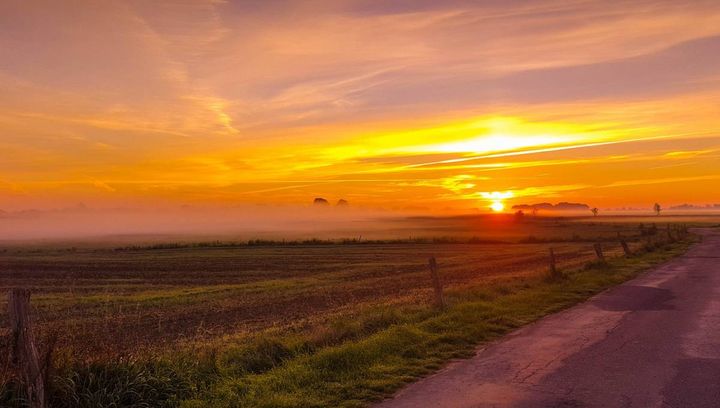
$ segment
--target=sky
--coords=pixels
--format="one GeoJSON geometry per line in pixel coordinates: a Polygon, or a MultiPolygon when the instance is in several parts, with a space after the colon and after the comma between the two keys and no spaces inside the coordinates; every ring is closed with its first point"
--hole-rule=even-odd
{"type": "Polygon", "coordinates": [[[309,205],[316,196],[335,202],[342,198],[356,207],[441,212],[485,211],[493,204],[575,201],[603,208],[720,203],[720,2],[660,0],[608,1],[511,0],[465,1],[398,0],[394,1],[166,0],[3,0],[0,4],[0,210],[69,208],[80,203],[93,208],[159,208],[165,206],[309,205]]]}

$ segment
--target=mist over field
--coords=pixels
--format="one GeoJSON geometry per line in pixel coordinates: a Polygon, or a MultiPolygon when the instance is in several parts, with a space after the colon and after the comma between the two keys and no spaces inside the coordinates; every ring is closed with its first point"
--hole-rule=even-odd
{"type": "Polygon", "coordinates": [[[160,209],[91,209],[83,207],[45,211],[21,211],[0,216],[0,240],[57,239],[72,239],[115,236],[178,236],[195,237],[208,236],[219,237],[229,235],[239,239],[262,238],[294,239],[308,237],[352,236],[357,233],[387,230],[392,220],[408,214],[393,213],[386,211],[333,207],[273,206],[247,206],[243,207],[213,207],[203,208],[195,207],[160,209]]]}
{"type": "Polygon", "coordinates": [[[52,210],[32,210],[0,213],[0,241],[65,240],[89,241],[108,240],[114,242],[140,243],[173,240],[201,240],[218,239],[237,240],[260,239],[284,240],[313,239],[401,239],[423,237],[492,237],[496,239],[525,237],[532,232],[527,225],[540,218],[562,218],[584,220],[590,217],[596,222],[667,222],[667,217],[672,216],[672,222],[690,222],[700,216],[707,223],[720,218],[718,209],[667,210],[660,219],[647,210],[631,209],[603,210],[600,217],[593,217],[589,211],[543,211],[533,215],[527,211],[520,217],[514,213],[498,214],[482,213],[441,215],[425,212],[397,211],[324,205],[302,206],[298,205],[217,207],[138,208],[94,209],[80,205],[72,208],[52,210]]]}

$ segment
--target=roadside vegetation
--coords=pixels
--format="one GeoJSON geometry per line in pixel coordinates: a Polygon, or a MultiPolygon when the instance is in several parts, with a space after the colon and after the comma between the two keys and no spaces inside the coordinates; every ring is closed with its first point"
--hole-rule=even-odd
{"type": "MultiPolygon", "coordinates": [[[[550,313],[566,308],[686,251],[694,237],[669,240],[661,231],[644,232],[636,225],[619,230],[630,241],[634,256],[622,257],[619,245],[606,245],[606,261],[598,261],[588,245],[560,242],[552,244],[558,255],[558,273],[549,274],[546,242],[484,247],[480,245],[416,246],[388,249],[377,243],[370,252],[344,252],[323,262],[317,257],[330,254],[312,252],[306,260],[293,251],[286,255],[303,268],[287,270],[267,263],[279,253],[247,253],[269,276],[244,275],[243,281],[234,281],[225,273],[229,259],[241,262],[234,253],[218,265],[209,264],[202,278],[207,280],[217,271],[213,284],[194,282],[195,268],[177,275],[178,257],[150,249],[151,261],[175,263],[164,274],[147,268],[144,272],[161,281],[156,288],[141,290],[131,282],[140,278],[127,272],[128,266],[109,251],[89,254],[82,277],[72,297],[65,292],[39,291],[34,298],[42,339],[57,338],[49,390],[52,406],[65,407],[290,407],[363,406],[392,394],[401,386],[437,370],[449,360],[471,356],[477,346],[550,313]],[[445,287],[445,309],[433,307],[423,255],[431,252],[437,256],[445,287]],[[89,332],[101,319],[110,319],[116,330],[89,332]],[[116,289],[90,266],[95,264],[118,280],[116,289]],[[169,311],[164,324],[147,317],[158,311],[169,311]],[[250,309],[249,317],[266,321],[242,324],[247,317],[233,307],[250,309]],[[83,329],[65,339],[61,334],[73,327],[83,329]],[[110,349],[121,343],[129,343],[134,349],[110,349]],[[331,301],[317,302],[318,292],[327,297],[331,301]],[[123,318],[122,309],[133,311],[123,318]],[[175,324],[170,316],[181,316],[175,324]],[[219,321],[207,323],[215,315],[219,321]]],[[[0,364],[0,406],[23,407],[22,394],[6,360],[0,364]]],[[[23,271],[22,259],[9,264],[23,271]]],[[[205,260],[219,259],[216,251],[205,260]]]]}
{"type": "Polygon", "coordinates": [[[266,371],[249,369],[237,371],[238,365],[232,357],[235,350],[227,350],[219,360],[217,381],[193,400],[185,402],[183,406],[257,406],[261,407],[334,406],[361,406],[387,396],[404,384],[415,380],[436,370],[449,360],[471,356],[478,344],[494,339],[534,320],[577,303],[603,290],[633,277],[645,270],[683,252],[687,246],[687,242],[668,244],[654,244],[650,251],[628,259],[614,258],[605,263],[592,262],[584,269],[563,271],[563,278],[559,280],[546,276],[528,277],[480,287],[469,286],[449,293],[447,310],[439,311],[428,308],[380,308],[363,313],[351,322],[336,323],[336,329],[328,331],[325,347],[310,336],[284,339],[260,339],[252,352],[240,355],[264,356],[266,371]],[[337,345],[332,339],[348,338],[337,345]],[[223,372],[224,367],[230,367],[233,372],[223,372]]]}

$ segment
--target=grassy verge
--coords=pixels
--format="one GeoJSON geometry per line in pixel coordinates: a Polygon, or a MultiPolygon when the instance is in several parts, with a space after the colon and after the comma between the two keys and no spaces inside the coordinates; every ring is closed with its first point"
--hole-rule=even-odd
{"type": "MultiPolygon", "coordinates": [[[[135,361],[80,367],[62,364],[54,379],[52,395],[55,406],[89,407],[94,406],[180,406],[184,408],[209,407],[358,407],[382,399],[406,384],[434,371],[451,359],[470,356],[478,344],[494,339],[550,313],[569,307],[605,289],[634,277],[643,271],[684,252],[691,242],[687,240],[671,244],[653,245],[634,257],[609,259],[606,264],[591,263],[581,270],[565,271],[560,279],[542,276],[504,280],[488,285],[455,288],[447,292],[448,306],[443,312],[416,305],[387,305],[373,306],[319,325],[300,328],[292,333],[267,331],[251,339],[222,339],[211,344],[196,345],[194,349],[156,358],[151,361],[135,361]]],[[[12,393],[6,388],[0,395],[0,406],[12,399],[12,393]]]]}
{"type": "Polygon", "coordinates": [[[651,251],[628,259],[620,258],[612,259],[606,264],[592,264],[580,271],[565,271],[565,278],[555,281],[542,277],[456,291],[449,294],[450,306],[443,312],[429,313],[415,312],[386,328],[364,338],[348,341],[289,359],[265,373],[236,376],[224,376],[201,398],[184,402],[184,407],[229,406],[284,407],[361,406],[386,396],[405,384],[437,370],[443,363],[451,359],[471,355],[477,345],[493,339],[543,316],[575,304],[607,288],[632,278],[648,268],[684,252],[689,243],[676,243],[655,248],[651,251]]]}

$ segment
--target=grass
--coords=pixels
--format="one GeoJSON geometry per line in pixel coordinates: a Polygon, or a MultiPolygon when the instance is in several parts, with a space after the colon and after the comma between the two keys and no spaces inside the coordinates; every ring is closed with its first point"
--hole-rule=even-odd
{"type": "MultiPolygon", "coordinates": [[[[451,288],[447,293],[448,308],[441,311],[417,304],[375,305],[329,320],[320,325],[311,325],[292,331],[269,329],[251,337],[226,337],[153,358],[82,365],[68,363],[53,376],[52,398],[55,407],[121,406],[126,407],[328,407],[359,407],[386,397],[407,383],[432,373],[449,360],[471,356],[478,344],[492,340],[548,314],[576,304],[603,290],[633,277],[650,267],[663,262],[683,252],[691,242],[683,241],[670,244],[656,243],[652,249],[630,258],[610,258],[604,263],[588,262],[584,267],[562,271],[562,279],[549,279],[543,275],[501,280],[491,284],[470,284],[451,288]]],[[[5,387],[0,396],[0,405],[22,404],[10,387],[5,387]]]]}
{"type": "Polygon", "coordinates": [[[190,395],[194,387],[188,382],[189,378],[182,377],[176,367],[161,362],[145,363],[134,362],[130,363],[115,362],[106,364],[95,364],[76,370],[69,370],[54,377],[52,392],[50,396],[51,406],[61,408],[132,407],[176,407],[182,398],[190,395]]]}
{"type": "Polygon", "coordinates": [[[262,373],[244,373],[240,375],[225,375],[206,392],[195,399],[183,402],[182,407],[233,407],[237,406],[278,407],[323,407],[328,406],[349,407],[362,406],[385,397],[406,383],[433,372],[450,359],[469,356],[478,344],[494,339],[534,320],[582,301],[603,290],[633,277],[652,266],[665,261],[683,252],[688,244],[684,242],[660,247],[652,252],[627,259],[615,258],[604,264],[593,263],[580,271],[565,271],[565,278],[554,283],[542,278],[520,280],[494,288],[469,288],[449,295],[450,306],[443,312],[425,312],[405,314],[389,326],[366,337],[323,348],[316,352],[299,353],[296,357],[281,356],[275,359],[271,369],[262,373]]]}

